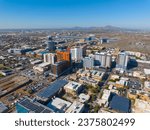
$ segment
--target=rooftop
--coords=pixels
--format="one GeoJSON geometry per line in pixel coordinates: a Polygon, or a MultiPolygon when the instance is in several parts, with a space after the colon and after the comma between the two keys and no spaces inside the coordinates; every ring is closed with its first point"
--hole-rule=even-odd
{"type": "Polygon", "coordinates": [[[91,78],[83,77],[79,78],[84,81],[92,83],[97,84],[97,81],[91,78]]]}
{"type": "Polygon", "coordinates": [[[146,88],[150,89],[150,81],[145,81],[144,84],[145,88],[146,88]]]}
{"type": "Polygon", "coordinates": [[[149,113],[150,113],[150,103],[149,102],[138,99],[136,99],[135,102],[135,107],[134,112],[139,113],[137,112],[142,113],[140,112],[144,113],[142,112],[149,113]]]}
{"type": "Polygon", "coordinates": [[[111,92],[109,91],[111,90],[104,89],[102,99],[106,101],[108,100],[111,92]]]}
{"type": "Polygon", "coordinates": [[[46,88],[42,90],[37,94],[37,98],[39,98],[43,100],[47,100],[46,101],[52,96],[56,93],[58,92],[56,91],[58,91],[68,83],[68,81],[64,80],[57,80],[51,84],[46,88]]]}
{"type": "Polygon", "coordinates": [[[31,61],[31,64],[34,64],[32,65],[37,64],[42,62],[42,60],[34,60],[36,61],[31,61]]]}
{"type": "Polygon", "coordinates": [[[100,77],[104,75],[104,72],[96,70],[92,70],[90,71],[93,77],[94,76],[99,76],[100,77]]]}
{"type": "Polygon", "coordinates": [[[5,112],[8,108],[1,102],[0,103],[0,113],[1,113],[5,112]]]}
{"type": "Polygon", "coordinates": [[[47,106],[53,110],[53,111],[58,112],[65,112],[67,108],[71,105],[71,103],[62,99],[58,98],[53,99],[51,102],[49,102],[47,106]]]}
{"type": "Polygon", "coordinates": [[[141,90],[142,88],[142,86],[140,82],[138,81],[129,81],[128,84],[129,88],[136,89],[137,90],[141,90]]]}
{"type": "Polygon", "coordinates": [[[150,69],[144,69],[144,73],[147,75],[150,75],[150,69]]]}
{"type": "Polygon", "coordinates": [[[71,81],[63,87],[66,87],[64,88],[72,89],[76,91],[81,85],[82,84],[72,81],[71,81]]]}
{"type": "Polygon", "coordinates": [[[39,63],[38,67],[44,67],[50,65],[50,63],[44,62],[40,64],[39,63]]]}
{"type": "Polygon", "coordinates": [[[84,104],[80,103],[81,102],[74,101],[72,105],[67,109],[66,113],[81,113],[82,112],[84,108],[84,104]]]}
{"type": "Polygon", "coordinates": [[[113,95],[111,92],[111,99],[109,105],[111,109],[124,113],[129,113],[130,111],[130,100],[124,97],[120,96],[117,95],[113,93],[113,95]]]}
{"type": "Polygon", "coordinates": [[[31,99],[27,97],[25,97],[19,101],[16,105],[17,112],[20,113],[52,113],[53,111],[49,108],[39,103],[38,102],[31,99]]]}
{"type": "Polygon", "coordinates": [[[89,100],[90,98],[90,96],[83,93],[82,92],[79,96],[79,101],[83,103],[89,100]]]}

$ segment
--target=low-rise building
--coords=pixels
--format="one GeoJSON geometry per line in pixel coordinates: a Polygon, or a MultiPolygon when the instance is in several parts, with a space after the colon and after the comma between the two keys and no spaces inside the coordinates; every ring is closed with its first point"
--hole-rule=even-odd
{"type": "Polygon", "coordinates": [[[16,103],[16,107],[17,113],[52,113],[53,111],[49,108],[43,105],[35,100],[31,99],[27,97],[25,97],[21,99],[16,103]]]}
{"type": "Polygon", "coordinates": [[[33,67],[34,71],[41,74],[42,73],[43,73],[48,70],[50,69],[50,63],[45,62],[43,63],[42,63],[33,67]]]}
{"type": "Polygon", "coordinates": [[[82,84],[86,84],[91,85],[95,87],[98,87],[96,86],[100,83],[99,82],[91,78],[87,77],[81,77],[79,80],[80,83],[82,84]]]}
{"type": "MultiPolygon", "coordinates": [[[[150,75],[150,69],[146,69],[145,67],[144,71],[145,75],[150,75]]],[[[150,60],[149,63],[150,65],[150,60]]]]}
{"type": "Polygon", "coordinates": [[[84,70],[83,69],[79,69],[76,73],[77,75],[81,75],[81,74],[84,70]]]}
{"type": "Polygon", "coordinates": [[[91,73],[91,77],[95,80],[97,81],[101,81],[103,78],[105,74],[105,72],[95,70],[91,70],[90,73],[91,73]]]}
{"type": "Polygon", "coordinates": [[[30,62],[32,65],[36,65],[42,63],[42,60],[35,60],[30,62]]]}
{"type": "Polygon", "coordinates": [[[126,51],[128,54],[133,56],[140,57],[143,55],[139,52],[130,51],[126,51]]]}
{"type": "Polygon", "coordinates": [[[116,95],[118,94],[111,93],[109,100],[109,106],[110,110],[112,110],[116,112],[124,113],[128,113],[131,112],[131,104],[130,100],[122,96],[116,95]]]}
{"type": "Polygon", "coordinates": [[[42,89],[41,91],[36,94],[37,101],[38,99],[39,101],[44,103],[47,102],[61,90],[62,90],[64,86],[69,82],[65,80],[57,80],[51,84],[46,88],[42,89]]]}
{"type": "Polygon", "coordinates": [[[136,77],[141,79],[145,79],[146,77],[144,73],[140,71],[133,71],[133,77],[136,77]]]}
{"type": "Polygon", "coordinates": [[[141,82],[137,79],[131,79],[129,80],[127,85],[129,89],[142,90],[143,88],[141,82]]]}
{"type": "Polygon", "coordinates": [[[7,112],[8,108],[6,105],[1,102],[0,103],[0,113],[4,113],[7,112]]]}
{"type": "Polygon", "coordinates": [[[81,77],[86,76],[90,76],[90,71],[88,70],[84,70],[80,75],[81,77]]]}
{"type": "Polygon", "coordinates": [[[32,51],[32,49],[30,48],[25,49],[23,48],[10,48],[12,49],[8,49],[8,53],[15,54],[19,55],[24,54],[27,52],[32,51]]]}
{"type": "Polygon", "coordinates": [[[72,105],[67,109],[66,113],[82,113],[84,110],[84,104],[80,103],[81,102],[74,101],[72,105]]]}
{"type": "Polygon", "coordinates": [[[118,88],[123,88],[123,87],[128,85],[128,81],[129,79],[125,77],[121,77],[119,81],[116,81],[115,87],[116,86],[118,88]]]}
{"type": "Polygon", "coordinates": [[[48,53],[49,52],[44,49],[39,49],[34,51],[32,52],[34,52],[36,57],[38,58],[42,58],[44,54],[48,53]]]}
{"type": "Polygon", "coordinates": [[[138,96],[138,92],[136,90],[130,89],[128,92],[128,98],[131,99],[136,99],[138,96]]]}
{"type": "Polygon", "coordinates": [[[54,112],[59,113],[63,113],[68,109],[71,104],[71,103],[62,99],[58,98],[53,98],[55,99],[51,99],[53,100],[49,102],[47,106],[48,107],[54,111],[54,112]]]}
{"type": "Polygon", "coordinates": [[[137,99],[135,100],[134,109],[133,107],[132,112],[139,113],[150,113],[150,102],[145,101],[143,100],[137,99]]]}
{"type": "Polygon", "coordinates": [[[111,93],[111,91],[109,90],[104,89],[103,94],[101,98],[102,101],[101,102],[102,104],[106,104],[106,102],[108,102],[109,97],[111,93]]]}
{"type": "Polygon", "coordinates": [[[86,94],[82,93],[79,95],[79,101],[82,103],[88,102],[90,98],[90,96],[86,94]]]}
{"type": "Polygon", "coordinates": [[[73,81],[77,80],[77,78],[76,74],[73,74],[69,76],[70,81],[71,80],[75,80],[73,81]]]}
{"type": "Polygon", "coordinates": [[[150,91],[150,81],[145,81],[144,84],[144,89],[148,91],[150,91]]]}
{"type": "Polygon", "coordinates": [[[83,89],[82,84],[72,81],[69,82],[69,83],[64,86],[64,88],[65,92],[73,95],[78,95],[81,91],[83,89]]]}
{"type": "Polygon", "coordinates": [[[139,99],[150,102],[150,96],[149,92],[145,91],[142,91],[144,92],[140,92],[139,95],[138,93],[139,99]]]}
{"type": "Polygon", "coordinates": [[[0,74],[4,76],[7,76],[13,74],[13,71],[11,70],[2,70],[1,72],[0,70],[0,74]]]}
{"type": "Polygon", "coordinates": [[[119,80],[120,78],[120,76],[118,75],[111,75],[110,79],[113,80],[119,80]]]}

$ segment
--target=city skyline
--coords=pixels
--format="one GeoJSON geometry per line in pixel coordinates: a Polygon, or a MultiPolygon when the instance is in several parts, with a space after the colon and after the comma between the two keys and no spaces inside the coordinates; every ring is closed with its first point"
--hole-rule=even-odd
{"type": "Polygon", "coordinates": [[[23,1],[15,0],[0,0],[0,29],[5,29],[28,28],[67,28],[79,26],[80,27],[100,27],[104,26],[109,25],[127,28],[150,29],[150,25],[148,22],[150,19],[148,16],[150,12],[149,8],[150,0],[106,0],[93,0],[95,1],[87,0],[50,0],[22,0],[23,1]]]}
{"type": "Polygon", "coordinates": [[[90,28],[86,30],[78,28],[76,30],[70,29],[22,29],[15,30],[11,29],[5,30],[0,30],[0,108],[0,113],[99,113],[146,113],[150,112],[150,35],[150,31],[135,30],[129,29],[122,29],[108,26],[105,28],[90,28]]]}

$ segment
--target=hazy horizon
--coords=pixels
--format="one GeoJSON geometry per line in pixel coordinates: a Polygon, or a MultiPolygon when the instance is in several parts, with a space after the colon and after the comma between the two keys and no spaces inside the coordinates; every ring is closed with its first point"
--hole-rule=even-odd
{"type": "Polygon", "coordinates": [[[59,29],[57,30],[62,29],[77,29],[75,28],[79,29],[77,28],[81,29],[79,28],[83,29],[98,28],[104,28],[108,26],[109,26],[116,28],[125,29],[129,30],[127,29],[132,30],[150,30],[150,28],[138,28],[126,27],[122,27],[110,25],[106,25],[104,26],[96,26],[98,27],[94,26],[96,27],[92,26],[94,27],[90,26],[84,27],[80,26],[66,27],[52,27],[38,28],[37,27],[25,28],[21,27],[23,28],[0,28],[0,30],[25,30],[29,29],[33,30],[31,29],[35,30],[33,29],[38,30],[43,30],[41,29],[45,30],[54,29],[59,29]]]}

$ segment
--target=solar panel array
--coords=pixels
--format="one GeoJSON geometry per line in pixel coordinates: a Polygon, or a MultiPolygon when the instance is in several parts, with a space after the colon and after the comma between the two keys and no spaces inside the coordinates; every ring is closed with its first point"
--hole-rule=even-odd
{"type": "Polygon", "coordinates": [[[54,95],[54,94],[60,90],[60,88],[64,87],[68,82],[69,81],[63,80],[58,80],[48,86],[46,89],[44,89],[37,94],[38,97],[45,98],[49,98],[54,95]]]}
{"type": "Polygon", "coordinates": [[[126,113],[130,112],[130,100],[124,97],[116,95],[114,95],[111,100],[110,103],[110,105],[109,105],[111,108],[120,112],[126,113]]]}
{"type": "Polygon", "coordinates": [[[0,103],[0,113],[1,113],[7,110],[8,109],[1,101],[0,103]]]}
{"type": "Polygon", "coordinates": [[[19,102],[17,103],[22,106],[30,112],[39,113],[52,113],[52,110],[41,104],[37,102],[33,102],[32,100],[28,98],[25,98],[19,102]]]}
{"type": "Polygon", "coordinates": [[[49,110],[45,109],[45,110],[41,112],[43,113],[50,113],[49,110]]]}

